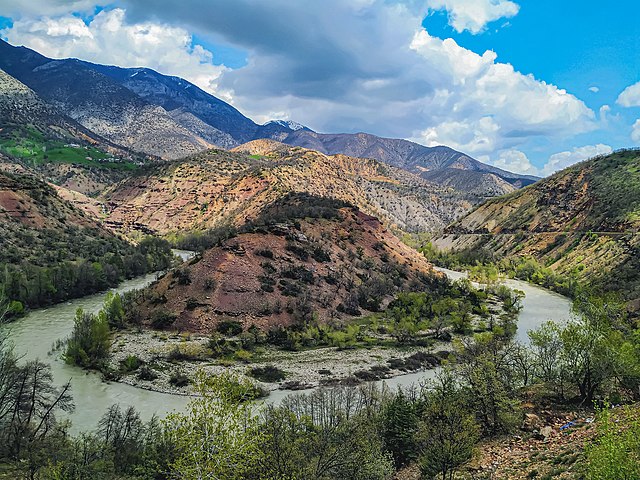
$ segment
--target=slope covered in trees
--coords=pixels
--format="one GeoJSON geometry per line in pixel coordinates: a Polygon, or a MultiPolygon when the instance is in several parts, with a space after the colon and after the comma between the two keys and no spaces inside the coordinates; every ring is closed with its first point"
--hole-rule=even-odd
{"type": "Polygon", "coordinates": [[[37,307],[97,292],[115,285],[123,279],[169,266],[172,256],[168,243],[153,239],[145,240],[135,246],[117,236],[61,198],[52,187],[31,176],[5,174],[0,174],[0,228],[3,232],[0,238],[0,288],[8,298],[14,302],[15,313],[20,313],[22,306],[37,307]]]}

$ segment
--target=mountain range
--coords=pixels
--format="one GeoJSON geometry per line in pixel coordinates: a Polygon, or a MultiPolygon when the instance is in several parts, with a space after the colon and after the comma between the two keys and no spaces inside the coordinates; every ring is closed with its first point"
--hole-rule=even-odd
{"type": "Polygon", "coordinates": [[[16,47],[0,40],[0,68],[30,88],[44,101],[95,134],[127,149],[165,159],[176,159],[214,147],[228,149],[255,139],[268,138],[290,145],[308,148],[330,155],[342,154],[354,157],[372,158],[423,176],[430,181],[485,196],[507,193],[535,181],[536,177],[514,174],[485,164],[445,146],[427,147],[405,140],[383,138],[363,133],[321,134],[295,122],[277,119],[260,126],[230,105],[181,78],[164,75],[147,68],[126,68],[100,65],[74,59],[53,60],[25,47],[16,47]]]}

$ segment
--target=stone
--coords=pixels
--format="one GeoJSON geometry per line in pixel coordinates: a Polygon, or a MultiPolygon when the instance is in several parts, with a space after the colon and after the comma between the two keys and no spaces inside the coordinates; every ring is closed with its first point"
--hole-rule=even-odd
{"type": "Polygon", "coordinates": [[[540,418],[538,415],[531,413],[527,413],[524,418],[522,426],[522,430],[530,432],[537,430],[541,427],[542,423],[540,418]]]}

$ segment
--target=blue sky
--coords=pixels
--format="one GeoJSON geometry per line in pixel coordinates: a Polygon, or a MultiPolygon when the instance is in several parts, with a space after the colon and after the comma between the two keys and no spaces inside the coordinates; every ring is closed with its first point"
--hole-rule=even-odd
{"type": "Polygon", "coordinates": [[[90,0],[34,0],[28,3],[17,0],[0,0],[0,35],[14,44],[23,44],[55,58],[73,56],[101,63],[150,67],[167,74],[182,76],[229,102],[259,122],[278,117],[299,121],[321,132],[370,132],[378,135],[407,138],[427,145],[446,144],[499,167],[543,176],[589,156],[640,143],[640,4],[630,0],[616,1],[609,9],[590,1],[510,0],[329,0],[323,2],[278,0],[263,3],[256,0],[115,0],[106,4],[90,0]]]}

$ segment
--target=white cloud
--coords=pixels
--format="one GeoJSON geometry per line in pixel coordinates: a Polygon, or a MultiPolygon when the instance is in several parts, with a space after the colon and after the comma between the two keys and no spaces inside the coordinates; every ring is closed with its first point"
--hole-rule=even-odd
{"type": "MultiPolygon", "coordinates": [[[[233,98],[233,105],[260,123],[276,116],[296,120],[320,132],[348,132],[365,131],[384,136],[410,138],[421,143],[450,145],[477,156],[496,156],[496,152],[521,150],[535,138],[562,139],[596,128],[595,113],[579,99],[560,88],[514,70],[510,64],[498,63],[496,52],[488,51],[481,55],[459,46],[454,40],[432,37],[423,27],[425,1],[376,0],[307,2],[235,0],[176,2],[172,0],[117,0],[117,4],[127,8],[103,11],[87,25],[72,15],[40,19],[21,18],[4,33],[12,43],[20,43],[54,57],[76,56],[86,60],[130,66],[147,66],[168,74],[182,76],[226,100],[233,98]],[[192,43],[191,31],[216,43],[246,52],[247,66],[233,70],[211,65],[211,53],[192,43]]],[[[514,2],[482,0],[456,1],[432,0],[432,8],[442,4],[457,14],[458,23],[476,31],[497,15],[508,16],[518,12],[514,2]],[[482,9],[473,22],[466,17],[472,7],[482,9]]],[[[498,154],[498,159],[515,161],[510,154],[498,154]]]]}
{"type": "Polygon", "coordinates": [[[616,103],[624,107],[636,107],[640,106],[640,82],[637,83],[626,88],[619,96],[616,103]]]}
{"type": "Polygon", "coordinates": [[[613,150],[609,145],[599,144],[591,145],[573,148],[571,151],[565,151],[554,154],[549,159],[542,170],[544,175],[549,175],[577,163],[599,155],[610,154],[613,150]]]}
{"type": "Polygon", "coordinates": [[[635,142],[639,144],[640,144],[640,119],[636,120],[632,127],[631,139],[635,142]]]}
{"type": "Polygon", "coordinates": [[[471,154],[474,154],[479,152],[484,153],[495,150],[496,146],[498,133],[500,128],[491,117],[483,117],[476,121],[463,121],[443,122],[420,133],[419,138],[422,143],[431,147],[441,145],[446,145],[458,150],[471,154]]]}
{"type": "Polygon", "coordinates": [[[489,156],[482,156],[478,158],[479,160],[499,168],[515,173],[530,175],[540,175],[540,171],[532,164],[524,152],[514,149],[509,149],[500,151],[497,158],[492,158],[489,156]]]}
{"type": "Polygon", "coordinates": [[[26,45],[47,56],[55,58],[75,57],[94,62],[129,67],[145,66],[165,74],[178,75],[211,92],[216,91],[217,81],[225,68],[213,65],[213,54],[199,45],[193,45],[191,35],[184,29],[163,24],[148,22],[129,24],[125,23],[125,11],[121,9],[114,9],[109,11],[102,11],[88,24],[78,17],[67,15],[56,18],[45,17],[35,20],[25,18],[14,22],[13,27],[2,31],[11,43],[26,45]]]}
{"type": "Polygon", "coordinates": [[[517,15],[520,8],[518,4],[508,0],[427,0],[428,7],[433,10],[447,10],[449,17],[449,23],[458,33],[467,30],[474,34],[479,33],[484,30],[487,24],[501,18],[508,18],[517,15]]]}
{"type": "Polygon", "coordinates": [[[589,91],[593,92],[594,93],[598,93],[600,91],[599,87],[595,86],[591,86],[590,88],[589,86],[589,91]]]}
{"type": "Polygon", "coordinates": [[[582,101],[555,86],[515,71],[511,65],[494,62],[497,58],[493,52],[486,52],[481,56],[460,46],[452,39],[443,40],[429,35],[427,31],[423,30],[416,34],[411,47],[423,57],[425,63],[442,75],[441,83],[437,85],[438,94],[428,101],[436,126],[415,133],[415,139],[428,144],[454,144],[472,153],[487,154],[533,135],[555,136],[561,131],[564,135],[584,132],[595,128],[594,121],[595,115],[582,101]]]}
{"type": "Polygon", "coordinates": [[[599,111],[599,115],[600,121],[604,124],[606,124],[608,120],[608,116],[611,111],[611,107],[610,106],[605,104],[600,107],[599,111]]]}

